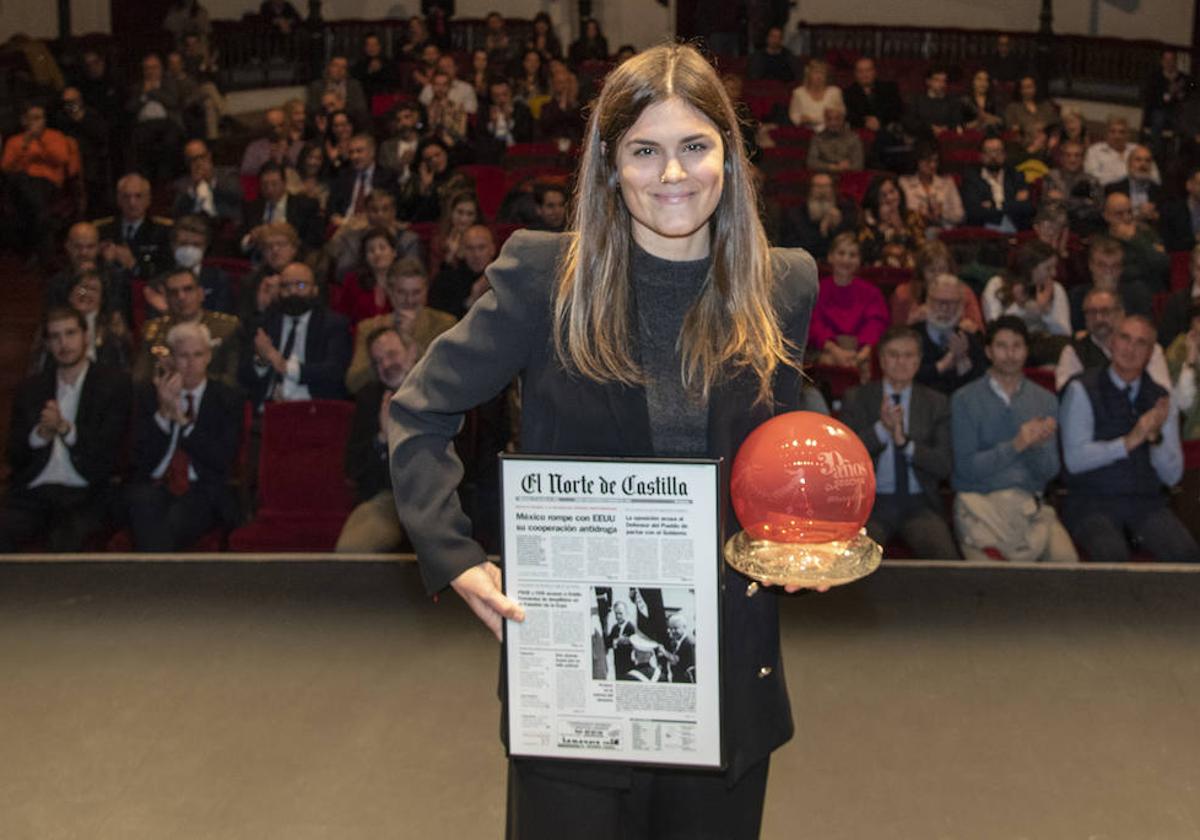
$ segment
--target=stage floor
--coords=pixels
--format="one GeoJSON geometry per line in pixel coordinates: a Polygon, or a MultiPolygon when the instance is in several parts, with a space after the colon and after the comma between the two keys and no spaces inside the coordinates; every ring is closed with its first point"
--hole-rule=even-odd
{"type": "MultiPolygon", "coordinates": [[[[497,738],[496,646],[457,600],[428,601],[412,565],[321,563],[0,564],[0,744],[0,834],[1,838],[206,839],[500,838],[503,824],[504,761],[497,738]]],[[[798,732],[773,761],[763,838],[871,838],[1200,838],[1200,574],[1129,571],[886,566],[873,577],[840,591],[792,598],[783,606],[786,662],[798,732]]]]}

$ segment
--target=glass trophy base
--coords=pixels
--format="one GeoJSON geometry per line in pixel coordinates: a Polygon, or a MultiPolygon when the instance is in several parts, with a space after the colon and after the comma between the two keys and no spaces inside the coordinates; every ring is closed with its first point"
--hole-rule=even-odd
{"type": "Polygon", "coordinates": [[[743,530],[725,542],[724,553],[726,561],[738,571],[765,584],[811,588],[842,585],[869,575],[879,567],[882,557],[881,546],[869,538],[864,530],[851,540],[814,544],[777,542],[765,540],[754,540],[743,530]]]}

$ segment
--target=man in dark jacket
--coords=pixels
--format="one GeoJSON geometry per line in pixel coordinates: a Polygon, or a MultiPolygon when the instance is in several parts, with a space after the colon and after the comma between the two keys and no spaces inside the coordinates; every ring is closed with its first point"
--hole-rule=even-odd
{"type": "Polygon", "coordinates": [[[856,62],[854,68],[854,82],[845,89],[844,96],[848,122],[855,129],[864,128],[878,132],[885,126],[900,120],[903,113],[903,105],[898,88],[894,82],[877,79],[876,64],[871,58],[863,57],[856,62]]]}
{"type": "Polygon", "coordinates": [[[1000,137],[987,137],[981,144],[981,166],[967,171],[964,176],[961,195],[968,225],[985,227],[1007,233],[1029,229],[1034,212],[1034,206],[1024,176],[1007,164],[1004,142],[1000,137]]]}

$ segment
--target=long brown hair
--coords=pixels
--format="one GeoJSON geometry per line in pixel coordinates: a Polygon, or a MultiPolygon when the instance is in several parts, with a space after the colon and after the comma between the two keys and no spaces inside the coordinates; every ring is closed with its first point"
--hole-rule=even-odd
{"type": "Polygon", "coordinates": [[[596,381],[643,384],[643,373],[633,358],[629,264],[632,219],[620,192],[617,152],[621,139],[646,108],[675,96],[711,120],[722,136],[724,148],[724,187],[710,222],[711,266],[701,293],[685,317],[678,343],[681,354],[681,379],[685,388],[707,399],[713,385],[729,373],[729,368],[750,369],[759,381],[759,400],[767,399],[776,366],[792,363],[772,306],[774,280],[768,244],[757,212],[758,200],[734,109],[712,66],[691,46],[674,43],[648,49],[618,66],[609,75],[591,113],[586,133],[573,214],[574,235],[559,271],[554,297],[555,347],[562,365],[596,381]]]}

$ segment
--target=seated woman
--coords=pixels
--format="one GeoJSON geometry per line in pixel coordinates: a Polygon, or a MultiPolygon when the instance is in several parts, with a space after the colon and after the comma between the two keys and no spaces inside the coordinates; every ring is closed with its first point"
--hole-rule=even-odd
{"type": "Polygon", "coordinates": [[[953,178],[938,174],[939,158],[938,147],[932,141],[922,140],[915,144],[914,151],[917,168],[914,174],[901,176],[899,182],[904,194],[906,206],[918,214],[928,226],[945,228],[957,225],[963,221],[965,213],[959,192],[953,178]]]}
{"type": "MultiPolygon", "coordinates": [[[[947,246],[939,240],[931,240],[922,244],[915,257],[913,279],[898,285],[893,291],[891,298],[891,323],[898,325],[909,325],[925,320],[927,315],[925,303],[926,290],[933,279],[942,274],[958,274],[955,262],[947,246]]],[[[983,314],[976,293],[965,282],[962,286],[964,307],[960,328],[970,332],[980,332],[984,323],[983,314]]]]}
{"type": "Polygon", "coordinates": [[[813,59],[805,66],[802,84],[793,90],[788,111],[790,121],[796,126],[809,126],[815,131],[824,130],[825,114],[827,109],[846,111],[840,87],[828,84],[830,68],[827,63],[818,59],[813,59]]]}
{"type": "Polygon", "coordinates": [[[1070,337],[1070,309],[1066,290],[1055,280],[1058,256],[1053,248],[1040,240],[1029,240],[1019,247],[1013,257],[1011,269],[990,279],[983,292],[984,317],[989,323],[1002,315],[1015,315],[1025,322],[1029,330],[1029,356],[1027,364],[1031,366],[1054,364],[1070,337]]]}
{"type": "Polygon", "coordinates": [[[844,232],[834,238],[828,255],[833,275],[822,278],[809,329],[809,346],[816,354],[816,361],[821,364],[857,368],[863,383],[869,381],[871,374],[871,352],[890,323],[887,307],[882,293],[875,285],[854,276],[861,264],[859,243],[853,233],[844,232]]]}
{"type": "Polygon", "coordinates": [[[471,191],[458,191],[451,194],[444,202],[436,233],[430,243],[429,271],[431,276],[436,276],[442,267],[459,265],[463,259],[462,244],[463,236],[470,227],[476,224],[486,224],[476,194],[471,191]]]}
{"type": "Polygon", "coordinates": [[[329,183],[324,174],[325,157],[321,145],[314,143],[306,143],[298,156],[297,184],[289,184],[288,192],[309,197],[317,201],[322,215],[326,212],[330,190],[329,183]]]}
{"type": "Polygon", "coordinates": [[[918,214],[908,209],[904,195],[895,177],[889,174],[876,178],[870,185],[864,198],[858,237],[862,250],[862,260],[866,265],[912,268],[915,252],[925,240],[925,223],[918,214]]]}
{"type": "Polygon", "coordinates": [[[1036,78],[1027,74],[1018,81],[1018,98],[1008,104],[1004,112],[1004,120],[1009,130],[1016,130],[1023,137],[1033,137],[1035,124],[1045,128],[1058,123],[1059,117],[1056,108],[1052,102],[1041,97],[1036,78]]]}
{"type": "Polygon", "coordinates": [[[361,246],[361,260],[358,268],[347,273],[342,280],[339,290],[335,293],[336,286],[330,288],[330,308],[346,315],[352,324],[389,312],[392,308],[386,290],[386,279],[390,269],[397,259],[398,247],[396,239],[392,233],[382,228],[373,228],[364,235],[361,246]]]}
{"type": "Polygon", "coordinates": [[[1002,125],[1003,121],[999,114],[999,110],[991,80],[987,70],[979,69],[972,77],[969,90],[960,99],[962,113],[961,120],[963,128],[985,131],[1002,125]]]}
{"type": "Polygon", "coordinates": [[[1189,310],[1189,330],[1177,336],[1168,346],[1165,355],[1177,404],[1183,416],[1180,432],[1183,440],[1200,439],[1200,401],[1197,394],[1196,366],[1200,353],[1200,303],[1193,302],[1189,310]]]}

